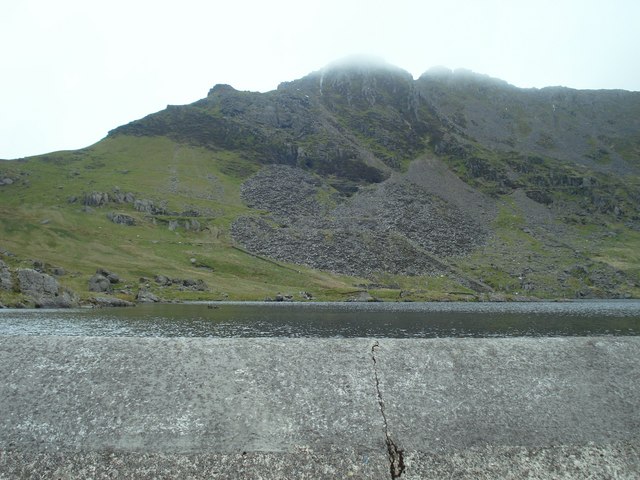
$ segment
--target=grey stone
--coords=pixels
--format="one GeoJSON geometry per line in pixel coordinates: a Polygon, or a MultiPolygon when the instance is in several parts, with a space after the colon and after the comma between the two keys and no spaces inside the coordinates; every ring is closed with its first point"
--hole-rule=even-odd
{"type": "Polygon", "coordinates": [[[0,290],[12,291],[13,287],[13,280],[11,272],[8,266],[4,261],[0,260],[0,290]]]}
{"type": "Polygon", "coordinates": [[[120,282],[121,280],[118,274],[109,271],[103,268],[98,268],[95,273],[103,276],[107,278],[111,284],[116,284],[120,282]]]}
{"type": "Polygon", "coordinates": [[[51,273],[56,276],[64,276],[66,273],[65,269],[62,267],[54,267],[51,269],[51,273]]]}
{"type": "Polygon", "coordinates": [[[93,304],[100,307],[130,307],[135,306],[135,303],[125,300],[119,298],[111,297],[94,297],[89,301],[93,304]]]}
{"type": "Polygon", "coordinates": [[[47,274],[31,269],[18,269],[17,274],[20,291],[31,298],[37,307],[54,307],[67,308],[77,305],[77,299],[73,293],[65,289],[61,288],[57,280],[53,277],[47,274]]]}
{"type": "Polygon", "coordinates": [[[136,301],[140,303],[156,303],[161,301],[161,299],[153,293],[145,288],[140,288],[136,297],[136,301]]]}
{"type": "Polygon", "coordinates": [[[183,286],[187,288],[199,291],[204,291],[208,290],[207,283],[200,279],[184,279],[181,281],[176,282],[176,279],[174,279],[174,283],[182,283],[183,286]]]}
{"type": "Polygon", "coordinates": [[[105,205],[109,202],[109,194],[105,192],[93,192],[84,194],[83,201],[83,206],[95,207],[99,207],[105,205]]]}
{"type": "Polygon", "coordinates": [[[100,273],[95,273],[89,280],[88,285],[89,291],[98,292],[107,292],[111,290],[111,283],[109,279],[100,273]]]}
{"type": "Polygon", "coordinates": [[[351,302],[373,302],[377,300],[367,292],[363,291],[364,292],[360,292],[356,295],[351,297],[346,301],[351,302]]]}
{"type": "Polygon", "coordinates": [[[59,285],[56,279],[48,275],[32,269],[19,269],[17,273],[20,289],[24,294],[43,295],[53,296],[57,294],[59,290],[59,285]]]}
{"type": "Polygon", "coordinates": [[[129,226],[134,226],[136,223],[135,219],[129,215],[124,214],[115,212],[111,212],[107,214],[107,218],[114,223],[117,224],[129,226]]]}
{"type": "Polygon", "coordinates": [[[161,206],[157,206],[153,201],[146,199],[139,199],[134,201],[134,209],[141,212],[146,213],[153,215],[163,215],[167,214],[167,209],[161,206]]]}
{"type": "Polygon", "coordinates": [[[199,221],[194,218],[192,218],[184,221],[184,226],[187,231],[200,231],[201,229],[201,225],[199,221]]]}
{"type": "Polygon", "coordinates": [[[172,284],[172,280],[169,278],[163,275],[156,275],[154,279],[154,281],[158,284],[162,286],[168,286],[172,284]]]}

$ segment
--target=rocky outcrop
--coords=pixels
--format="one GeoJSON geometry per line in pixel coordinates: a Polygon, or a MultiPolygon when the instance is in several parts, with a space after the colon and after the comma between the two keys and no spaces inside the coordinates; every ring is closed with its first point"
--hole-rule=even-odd
{"type": "Polygon", "coordinates": [[[97,273],[90,278],[88,283],[88,287],[89,291],[96,292],[107,292],[111,291],[111,284],[109,280],[104,276],[97,273]]]}
{"type": "Polygon", "coordinates": [[[107,218],[111,221],[116,224],[128,226],[134,226],[136,223],[135,219],[129,215],[115,212],[111,212],[107,214],[107,218]]]}
{"type": "Polygon", "coordinates": [[[13,288],[14,284],[11,272],[9,268],[6,263],[0,260],[0,290],[11,291],[13,288]]]}
{"type": "Polygon", "coordinates": [[[121,280],[119,276],[115,273],[109,271],[103,268],[98,268],[95,274],[89,279],[88,284],[89,291],[98,292],[111,292],[112,288],[112,285],[119,283],[121,280]]]}
{"type": "Polygon", "coordinates": [[[168,213],[165,207],[157,205],[152,201],[148,199],[138,199],[133,202],[133,206],[135,210],[141,212],[146,213],[152,215],[165,215],[168,213]]]}
{"type": "Polygon", "coordinates": [[[140,288],[136,297],[136,301],[139,303],[157,303],[163,301],[159,297],[147,289],[145,288],[140,288]]]}
{"type": "Polygon", "coordinates": [[[117,274],[109,271],[103,268],[99,268],[96,270],[96,274],[101,275],[108,279],[111,284],[116,284],[120,282],[121,280],[120,276],[117,274]]]}
{"type": "MultiPolygon", "coordinates": [[[[125,203],[135,203],[135,195],[130,192],[122,192],[116,188],[112,193],[95,191],[82,194],[82,204],[87,207],[99,207],[104,206],[110,203],[122,204],[125,203]]],[[[74,203],[78,201],[78,196],[72,196],[68,198],[68,203],[74,203]]]]}
{"type": "Polygon", "coordinates": [[[157,275],[154,279],[156,284],[162,287],[176,286],[180,289],[186,289],[198,291],[207,291],[208,287],[207,283],[201,279],[190,279],[170,278],[166,276],[162,275],[157,275]]]}
{"type": "Polygon", "coordinates": [[[95,297],[88,300],[93,305],[97,307],[130,307],[135,306],[135,303],[125,300],[119,298],[111,297],[95,297]]]}
{"type": "Polygon", "coordinates": [[[67,308],[77,306],[78,302],[77,298],[73,293],[66,289],[61,287],[55,278],[47,274],[38,272],[32,269],[18,269],[17,275],[20,291],[32,299],[36,307],[43,308],[67,308]]]}

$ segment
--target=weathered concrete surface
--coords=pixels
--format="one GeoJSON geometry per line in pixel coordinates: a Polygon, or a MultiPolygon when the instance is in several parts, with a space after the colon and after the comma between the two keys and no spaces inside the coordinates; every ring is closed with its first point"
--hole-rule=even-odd
{"type": "Polygon", "coordinates": [[[382,340],[358,339],[232,339],[25,337],[0,337],[0,478],[391,478],[387,438],[403,453],[395,463],[402,478],[637,478],[640,474],[640,338],[484,339],[382,340]]]}
{"type": "Polygon", "coordinates": [[[405,453],[405,478],[443,478],[450,475],[460,478],[635,478],[640,477],[640,337],[566,338],[442,339],[430,341],[383,340],[374,350],[381,394],[385,401],[385,415],[392,438],[405,453]]]}
{"type": "MultiPolygon", "coordinates": [[[[48,464],[69,464],[94,462],[98,451],[102,472],[109,472],[108,455],[114,455],[124,463],[124,471],[133,470],[137,475],[180,477],[189,472],[200,478],[190,465],[193,454],[203,466],[202,478],[211,478],[216,471],[223,478],[239,478],[229,471],[246,471],[246,478],[284,478],[276,473],[295,472],[301,478],[308,469],[308,478],[336,478],[350,473],[363,478],[385,478],[388,471],[379,407],[374,396],[369,341],[319,341],[267,339],[255,340],[132,338],[0,337],[0,403],[3,413],[0,422],[0,447],[10,452],[45,453],[34,460],[39,470],[48,464]],[[143,452],[151,462],[147,464],[129,452],[143,452]]],[[[25,461],[12,454],[3,459],[8,470],[25,461]]]]}

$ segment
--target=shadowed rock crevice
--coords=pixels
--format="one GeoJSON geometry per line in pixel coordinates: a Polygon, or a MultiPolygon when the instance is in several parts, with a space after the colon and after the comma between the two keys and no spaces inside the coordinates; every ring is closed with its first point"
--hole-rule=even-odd
{"type": "Polygon", "coordinates": [[[377,398],[383,422],[385,437],[385,443],[387,447],[387,452],[390,465],[390,472],[392,480],[401,477],[405,470],[404,457],[404,450],[399,448],[393,439],[389,430],[388,421],[386,416],[384,402],[381,391],[377,367],[377,361],[375,355],[376,349],[380,346],[377,340],[371,348],[371,356],[374,367],[374,373],[377,398]]]}

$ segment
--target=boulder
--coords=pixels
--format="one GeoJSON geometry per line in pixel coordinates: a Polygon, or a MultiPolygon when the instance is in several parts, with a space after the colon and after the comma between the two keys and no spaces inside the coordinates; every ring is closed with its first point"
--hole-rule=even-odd
{"type": "Polygon", "coordinates": [[[33,263],[33,269],[39,272],[45,272],[46,268],[46,263],[40,260],[33,260],[32,265],[33,263]]]}
{"type": "Polygon", "coordinates": [[[163,286],[168,286],[172,284],[172,280],[169,278],[163,275],[156,275],[154,279],[157,284],[163,286]]]}
{"type": "Polygon", "coordinates": [[[119,276],[115,273],[109,271],[103,268],[99,268],[95,273],[103,276],[107,278],[111,284],[116,284],[120,282],[121,280],[119,276]]]}
{"type": "Polygon", "coordinates": [[[94,274],[89,280],[89,291],[98,292],[107,292],[111,290],[111,283],[109,279],[105,276],[99,273],[94,274]]]}
{"type": "Polygon", "coordinates": [[[18,269],[17,274],[20,291],[31,298],[34,302],[36,307],[45,308],[51,307],[58,308],[69,308],[78,305],[76,296],[71,292],[65,289],[61,288],[57,280],[48,274],[42,273],[32,269],[18,269]]]}
{"type": "Polygon", "coordinates": [[[135,225],[136,223],[134,218],[128,215],[114,212],[107,213],[107,218],[114,223],[122,225],[131,226],[135,225]]]}
{"type": "Polygon", "coordinates": [[[201,224],[196,219],[192,218],[192,219],[185,220],[184,224],[185,230],[190,231],[196,231],[196,232],[201,230],[201,224]]]}
{"type": "Polygon", "coordinates": [[[287,302],[292,301],[292,295],[284,295],[280,293],[279,293],[274,297],[274,301],[279,302],[287,302]]]}
{"type": "Polygon", "coordinates": [[[138,292],[136,299],[137,302],[142,303],[156,303],[161,301],[161,299],[150,291],[142,287],[138,292]]]}
{"type": "Polygon", "coordinates": [[[206,291],[208,288],[207,283],[200,279],[194,280],[196,279],[183,279],[182,283],[184,287],[199,291],[206,291]]]}
{"type": "Polygon", "coordinates": [[[59,284],[55,278],[32,269],[20,269],[18,272],[18,278],[20,289],[24,294],[51,295],[56,295],[59,290],[59,284]]]}
{"type": "Polygon", "coordinates": [[[83,205],[88,206],[97,207],[105,205],[109,202],[109,194],[105,192],[92,192],[84,195],[83,201],[83,205]]]}
{"type": "Polygon", "coordinates": [[[132,203],[136,202],[135,197],[133,193],[129,192],[124,193],[119,191],[115,191],[111,196],[111,200],[115,203],[132,203]]]}
{"type": "Polygon", "coordinates": [[[362,292],[360,292],[355,296],[348,299],[347,298],[347,302],[374,302],[378,301],[378,300],[365,291],[362,292]]]}
{"type": "Polygon", "coordinates": [[[155,205],[154,202],[148,199],[139,199],[135,201],[133,206],[135,210],[153,215],[167,215],[167,210],[162,206],[155,205]]]}
{"type": "Polygon", "coordinates": [[[109,297],[95,297],[89,300],[94,305],[98,307],[130,307],[135,306],[135,303],[125,300],[119,298],[109,297]]]}

